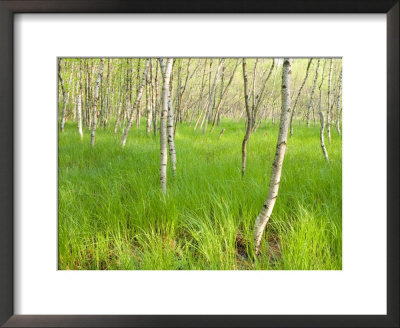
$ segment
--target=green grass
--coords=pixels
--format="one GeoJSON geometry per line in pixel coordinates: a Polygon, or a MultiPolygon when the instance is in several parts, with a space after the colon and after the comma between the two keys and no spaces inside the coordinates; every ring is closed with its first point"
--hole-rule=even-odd
{"type": "Polygon", "coordinates": [[[168,167],[168,194],[162,194],[159,187],[159,137],[147,136],[144,125],[139,130],[132,126],[125,149],[121,148],[121,132],[115,137],[112,131],[113,123],[108,129],[97,128],[95,149],[90,148],[90,133],[86,130],[81,142],[75,124],[67,122],[64,133],[59,133],[59,269],[162,270],[232,270],[237,269],[338,270],[342,268],[342,156],[341,138],[333,129],[331,145],[326,141],[331,163],[326,163],[319,144],[319,128],[308,128],[298,122],[294,125],[294,135],[288,142],[278,198],[262,242],[262,254],[254,259],[252,235],[254,222],[265,200],[268,188],[270,171],[276,146],[278,126],[264,123],[251,137],[248,147],[247,171],[245,177],[241,179],[241,144],[244,133],[244,122],[225,121],[212,133],[204,134],[187,124],[179,125],[176,135],[177,174],[174,178],[168,167]],[[217,136],[223,127],[225,132],[219,141],[217,136]],[[248,254],[248,259],[237,254],[248,254]]]}

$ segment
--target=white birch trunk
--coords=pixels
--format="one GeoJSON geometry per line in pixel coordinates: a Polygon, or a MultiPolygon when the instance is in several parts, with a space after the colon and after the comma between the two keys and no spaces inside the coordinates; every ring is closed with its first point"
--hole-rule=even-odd
{"type": "Polygon", "coordinates": [[[162,191],[166,194],[167,188],[167,163],[168,159],[167,146],[167,121],[169,101],[169,89],[170,77],[172,68],[173,60],[171,57],[166,60],[161,58],[160,60],[163,76],[162,101],[161,115],[160,124],[160,186],[162,191]]]}
{"type": "Polygon", "coordinates": [[[301,94],[303,88],[305,84],[309,74],[309,70],[312,60],[312,58],[310,58],[307,65],[306,74],[304,79],[298,92],[292,111],[290,121],[290,136],[294,135],[293,134],[293,118],[295,114],[297,104],[301,94]]]}
{"type": "Polygon", "coordinates": [[[78,132],[80,136],[81,140],[83,136],[82,127],[82,102],[81,93],[78,94],[77,105],[77,124],[78,132]]]}
{"type": "Polygon", "coordinates": [[[114,134],[116,134],[117,133],[120,120],[122,106],[122,102],[120,102],[119,105],[116,119],[114,127],[114,134]]]}
{"type": "Polygon", "coordinates": [[[242,168],[241,172],[243,177],[245,173],[246,168],[247,152],[247,144],[249,139],[252,132],[252,116],[250,108],[249,100],[248,81],[247,75],[247,71],[246,66],[247,68],[246,60],[244,57],[242,63],[243,69],[244,91],[245,104],[246,114],[247,116],[246,131],[242,144],[242,168]]]}
{"type": "Polygon", "coordinates": [[[216,87],[220,77],[221,70],[224,64],[225,60],[226,59],[222,58],[220,63],[217,69],[215,76],[213,85],[210,91],[209,98],[208,107],[207,105],[207,110],[205,118],[204,132],[208,131],[207,130],[207,128],[209,116],[213,108],[214,102],[215,93],[216,87]]]}
{"type": "Polygon", "coordinates": [[[152,70],[151,59],[150,62],[150,68],[148,73],[148,77],[146,85],[146,108],[147,112],[146,123],[146,131],[149,136],[151,132],[152,123],[153,107],[152,109],[153,103],[151,90],[152,88],[151,82],[152,84],[152,70]],[[150,97],[149,98],[149,94],[150,92],[150,97]],[[149,86],[150,83],[150,88],[149,86]]]}
{"type": "Polygon", "coordinates": [[[60,127],[61,132],[65,131],[64,130],[65,122],[66,106],[67,104],[66,93],[64,83],[62,78],[61,69],[61,58],[58,63],[58,75],[60,82],[62,90],[63,98],[63,105],[61,114],[60,127]]]}
{"type": "Polygon", "coordinates": [[[326,147],[325,148],[324,137],[324,130],[325,126],[324,115],[322,111],[320,111],[321,128],[320,133],[320,138],[321,148],[324,156],[328,163],[329,163],[329,159],[326,147]]]}
{"type": "Polygon", "coordinates": [[[330,121],[331,123],[330,116],[330,107],[331,89],[332,71],[333,59],[331,59],[330,62],[329,78],[328,85],[328,100],[327,117],[327,121],[326,126],[327,124],[327,130],[329,144],[331,142],[331,138],[330,121]]]}
{"type": "Polygon", "coordinates": [[[169,148],[169,152],[171,159],[171,165],[173,174],[175,175],[176,171],[176,152],[174,140],[174,116],[172,100],[172,85],[171,83],[169,87],[168,102],[168,109],[167,126],[168,144],[169,148]]]}
{"type": "Polygon", "coordinates": [[[319,69],[320,59],[318,59],[316,68],[315,75],[311,91],[311,93],[308,105],[307,112],[307,126],[309,129],[310,125],[310,117],[311,109],[312,105],[313,97],[315,90],[318,78],[318,73],[319,69]]]}
{"type": "Polygon", "coordinates": [[[342,88],[342,71],[340,72],[339,83],[339,87],[338,92],[336,105],[337,115],[337,120],[336,125],[338,134],[341,135],[340,123],[340,103],[342,88]]]}
{"type": "Polygon", "coordinates": [[[100,82],[102,77],[104,65],[105,58],[102,58],[101,61],[95,87],[94,99],[93,110],[93,119],[92,123],[91,140],[91,146],[94,147],[95,143],[95,137],[97,125],[97,114],[98,116],[97,109],[97,105],[99,96],[99,92],[100,82]]]}
{"type": "Polygon", "coordinates": [[[254,242],[256,255],[260,254],[261,244],[261,239],[266,225],[272,213],[278,194],[280,180],[286,147],[288,130],[289,126],[291,106],[290,93],[292,63],[292,59],[285,58],[284,60],[282,74],[282,107],[279,133],[275,155],[271,170],[271,175],[269,188],[267,197],[261,211],[256,220],[254,228],[254,242]]]}
{"type": "Polygon", "coordinates": [[[133,123],[133,122],[135,115],[135,109],[137,109],[137,119],[141,120],[139,115],[140,115],[139,106],[141,98],[142,98],[144,86],[146,82],[147,76],[147,72],[149,65],[149,59],[146,59],[143,75],[142,82],[139,87],[137,93],[136,100],[132,108],[128,123],[124,132],[122,140],[122,147],[125,147],[126,142],[129,131],[133,123]]]}

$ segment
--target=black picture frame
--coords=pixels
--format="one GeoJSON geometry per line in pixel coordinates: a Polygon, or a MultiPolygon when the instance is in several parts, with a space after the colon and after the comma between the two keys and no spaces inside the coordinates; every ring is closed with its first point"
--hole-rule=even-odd
{"type": "Polygon", "coordinates": [[[399,162],[399,0],[273,0],[269,1],[251,0],[209,0],[195,1],[173,0],[149,0],[145,1],[103,0],[80,1],[74,0],[40,0],[36,1],[0,0],[0,166],[0,324],[6,327],[136,327],[165,326],[188,327],[206,326],[291,327],[399,327],[399,162]],[[13,22],[15,13],[356,13],[385,13],[387,17],[387,315],[294,315],[290,316],[274,315],[237,316],[221,315],[208,316],[166,315],[153,316],[129,315],[14,315],[14,297],[13,293],[14,273],[13,267],[14,169],[14,141],[13,86],[13,22]]]}

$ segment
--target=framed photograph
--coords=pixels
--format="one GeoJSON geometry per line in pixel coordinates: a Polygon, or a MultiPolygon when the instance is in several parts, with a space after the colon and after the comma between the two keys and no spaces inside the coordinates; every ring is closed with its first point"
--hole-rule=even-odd
{"type": "Polygon", "coordinates": [[[264,326],[268,327],[399,326],[398,246],[399,146],[399,1],[247,1],[187,3],[180,1],[5,1],[0,1],[0,152],[0,252],[0,324],[5,327],[264,326]]]}

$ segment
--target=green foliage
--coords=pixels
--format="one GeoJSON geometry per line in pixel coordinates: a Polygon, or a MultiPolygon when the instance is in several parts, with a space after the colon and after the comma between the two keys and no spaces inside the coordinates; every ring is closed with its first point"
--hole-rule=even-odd
{"type": "Polygon", "coordinates": [[[323,157],[319,142],[319,127],[305,128],[304,123],[296,122],[296,134],[289,139],[277,202],[263,238],[261,257],[253,258],[253,225],[266,197],[270,172],[276,145],[278,126],[264,122],[252,136],[249,143],[246,176],[241,179],[241,143],[244,133],[244,122],[223,120],[221,126],[212,133],[206,134],[186,124],[179,125],[176,135],[177,163],[177,175],[173,178],[170,168],[168,172],[168,194],[163,196],[159,187],[159,138],[149,137],[143,129],[132,128],[125,149],[120,146],[121,135],[114,136],[112,130],[114,124],[109,124],[109,129],[97,129],[95,149],[91,149],[89,132],[85,131],[81,142],[74,123],[66,123],[65,132],[59,134],[59,269],[143,269],[147,270],[216,269],[222,270],[245,269],[338,270],[342,269],[342,164],[341,137],[332,130],[332,144],[327,144],[330,160],[329,166],[323,157]],[[223,127],[225,132],[219,141],[217,136],[223,127]]]}

